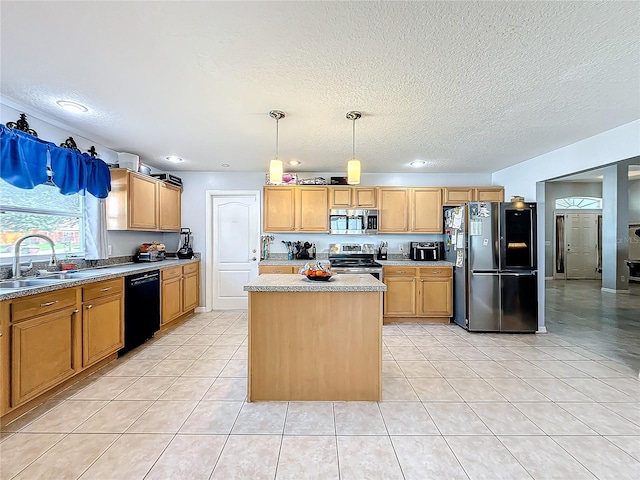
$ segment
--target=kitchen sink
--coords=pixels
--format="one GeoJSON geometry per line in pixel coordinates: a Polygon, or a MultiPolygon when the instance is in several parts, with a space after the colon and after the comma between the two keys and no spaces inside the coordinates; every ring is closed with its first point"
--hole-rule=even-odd
{"type": "Polygon", "coordinates": [[[19,288],[41,286],[56,283],[56,279],[25,279],[11,280],[7,280],[0,282],[0,289],[14,289],[19,288]]]}

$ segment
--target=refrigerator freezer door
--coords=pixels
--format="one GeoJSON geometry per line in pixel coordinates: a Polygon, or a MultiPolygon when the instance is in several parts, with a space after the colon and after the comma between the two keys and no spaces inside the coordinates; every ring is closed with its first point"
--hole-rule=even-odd
{"type": "Polygon", "coordinates": [[[500,331],[500,278],[498,273],[480,273],[470,272],[469,293],[469,322],[468,327],[469,331],[496,332],[500,331]]]}
{"type": "Polygon", "coordinates": [[[499,269],[499,236],[498,227],[500,216],[499,203],[470,203],[468,210],[467,228],[468,242],[468,260],[470,270],[490,271],[499,269]]]}
{"type": "Polygon", "coordinates": [[[538,324],[537,317],[537,279],[535,273],[500,273],[501,295],[501,304],[502,308],[500,330],[502,332],[536,332],[538,324]]]}

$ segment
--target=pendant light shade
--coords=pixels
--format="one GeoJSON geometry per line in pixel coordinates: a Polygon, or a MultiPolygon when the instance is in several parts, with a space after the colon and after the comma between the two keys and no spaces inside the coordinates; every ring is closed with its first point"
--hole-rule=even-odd
{"type": "Polygon", "coordinates": [[[271,110],[269,113],[270,116],[276,120],[276,154],[274,159],[270,161],[269,171],[269,175],[270,183],[275,184],[281,184],[283,179],[283,162],[279,159],[278,155],[279,151],[279,120],[285,117],[285,113],[281,111],[277,110],[271,110]]]}
{"type": "Polygon", "coordinates": [[[361,117],[361,113],[357,111],[351,111],[346,114],[346,119],[352,120],[353,124],[352,139],[352,159],[348,161],[347,170],[347,183],[351,185],[356,185],[360,183],[361,170],[361,166],[360,161],[356,159],[355,144],[355,121],[361,117]]]}

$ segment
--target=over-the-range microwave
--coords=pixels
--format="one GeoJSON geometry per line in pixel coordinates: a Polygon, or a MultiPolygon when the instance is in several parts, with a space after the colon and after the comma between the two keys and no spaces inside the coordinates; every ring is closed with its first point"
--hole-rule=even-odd
{"type": "Polygon", "coordinates": [[[330,209],[329,216],[330,234],[372,235],[377,234],[378,226],[378,210],[358,209],[330,209]]]}

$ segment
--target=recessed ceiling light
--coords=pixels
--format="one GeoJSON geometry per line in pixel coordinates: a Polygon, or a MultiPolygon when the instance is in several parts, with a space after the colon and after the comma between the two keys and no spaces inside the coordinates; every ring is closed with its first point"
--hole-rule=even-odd
{"type": "Polygon", "coordinates": [[[57,100],[56,104],[68,111],[76,113],[83,113],[88,111],[88,108],[78,103],[71,101],[61,100],[57,100]]]}
{"type": "Polygon", "coordinates": [[[411,162],[410,161],[409,165],[414,168],[418,168],[423,166],[426,165],[427,162],[423,160],[416,160],[411,162]]]}
{"type": "Polygon", "coordinates": [[[220,165],[224,168],[226,168],[230,167],[230,164],[224,163],[220,165]]]}
{"type": "Polygon", "coordinates": [[[175,156],[168,156],[167,155],[166,160],[172,163],[180,163],[184,161],[181,157],[175,156]]]}
{"type": "Polygon", "coordinates": [[[288,160],[288,164],[294,166],[300,165],[301,163],[300,161],[293,159],[289,161],[288,160]]]}

